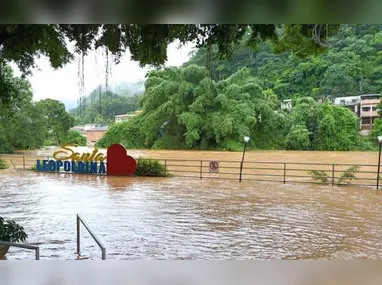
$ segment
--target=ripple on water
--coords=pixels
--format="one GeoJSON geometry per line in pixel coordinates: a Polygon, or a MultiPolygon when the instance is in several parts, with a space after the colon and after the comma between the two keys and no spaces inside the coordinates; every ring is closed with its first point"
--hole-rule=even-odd
{"type": "MultiPolygon", "coordinates": [[[[161,179],[144,179],[66,175],[12,173],[0,176],[0,196],[2,216],[15,220],[23,225],[29,234],[29,242],[40,245],[41,259],[75,259],[76,243],[76,214],[80,213],[106,246],[109,259],[348,259],[361,258],[382,259],[381,196],[372,191],[352,188],[329,187],[313,185],[292,185],[202,180],[188,180],[179,178],[161,179]]],[[[99,259],[101,255],[97,245],[82,227],[82,253],[90,258],[99,259]]],[[[33,252],[12,248],[7,259],[33,258],[33,252]]]]}

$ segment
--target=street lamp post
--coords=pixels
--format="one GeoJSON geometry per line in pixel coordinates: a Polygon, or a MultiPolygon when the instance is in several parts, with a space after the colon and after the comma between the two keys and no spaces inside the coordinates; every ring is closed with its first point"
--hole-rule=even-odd
{"type": "Polygon", "coordinates": [[[378,139],[379,147],[378,163],[377,178],[377,189],[379,189],[379,185],[380,173],[380,169],[381,157],[382,141],[382,136],[378,136],[377,139],[378,139]]]}
{"type": "Polygon", "coordinates": [[[244,139],[244,147],[243,152],[242,159],[240,167],[240,174],[239,181],[240,183],[242,179],[242,175],[243,165],[246,149],[247,143],[249,142],[250,138],[251,137],[245,136],[244,139]]]}

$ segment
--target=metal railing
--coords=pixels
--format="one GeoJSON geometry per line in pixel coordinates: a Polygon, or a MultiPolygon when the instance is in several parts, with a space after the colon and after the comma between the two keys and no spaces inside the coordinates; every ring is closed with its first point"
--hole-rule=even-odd
{"type": "Polygon", "coordinates": [[[167,171],[176,177],[185,177],[201,179],[220,179],[225,180],[271,182],[292,183],[306,183],[336,185],[346,185],[348,184],[360,186],[376,186],[378,181],[377,176],[377,164],[347,164],[290,162],[266,161],[244,161],[243,166],[240,161],[216,161],[220,164],[218,171],[210,171],[209,165],[212,161],[199,160],[161,159],[152,159],[160,161],[165,165],[167,171]],[[349,169],[356,166],[355,177],[349,176],[349,169]]]}
{"type": "Polygon", "coordinates": [[[35,250],[35,260],[40,260],[40,254],[39,247],[37,246],[28,245],[16,243],[13,243],[4,241],[0,241],[0,245],[4,245],[6,246],[22,248],[24,249],[35,250]]]}
{"type": "MultiPolygon", "coordinates": [[[[217,160],[219,163],[219,168],[217,172],[210,172],[209,166],[210,160],[165,159],[151,159],[162,162],[169,173],[176,177],[185,177],[201,179],[220,179],[240,181],[240,174],[241,172],[243,181],[260,181],[271,182],[294,183],[307,183],[341,185],[347,183],[337,183],[346,169],[352,166],[357,166],[360,168],[355,179],[350,180],[352,185],[365,186],[377,186],[377,164],[357,164],[325,163],[284,162],[276,161],[245,161],[241,167],[241,161],[235,161],[217,160]],[[310,171],[319,171],[327,176],[326,182],[314,178],[310,171]]],[[[0,153],[0,158],[7,160],[10,166],[22,170],[27,170],[36,165],[36,159],[44,160],[52,158],[47,156],[1,155],[0,153]]]]}
{"type": "Polygon", "coordinates": [[[102,260],[106,260],[106,249],[104,246],[96,236],[84,220],[78,213],[77,216],[77,255],[80,256],[80,224],[82,223],[85,228],[86,228],[88,232],[100,248],[102,253],[102,260]]]}

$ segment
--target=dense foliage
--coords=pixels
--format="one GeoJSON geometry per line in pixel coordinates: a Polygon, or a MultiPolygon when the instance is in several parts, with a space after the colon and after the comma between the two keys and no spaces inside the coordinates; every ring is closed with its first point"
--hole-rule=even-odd
{"type": "Polygon", "coordinates": [[[285,145],[287,149],[298,150],[303,149],[326,150],[353,150],[357,148],[361,139],[359,135],[359,122],[357,117],[348,109],[330,104],[326,101],[323,105],[318,103],[310,97],[304,97],[298,99],[289,117],[291,121],[290,131],[287,136],[285,145]]]}
{"type": "Polygon", "coordinates": [[[113,143],[122,143],[128,148],[198,149],[204,150],[211,149],[234,150],[241,150],[243,137],[247,135],[251,137],[249,147],[260,149],[321,150],[353,150],[359,147],[361,140],[359,133],[359,122],[350,110],[326,102],[321,104],[311,97],[301,97],[295,100],[293,108],[290,112],[280,110],[277,96],[270,90],[264,90],[257,79],[252,76],[248,68],[241,69],[226,79],[216,82],[209,78],[207,68],[194,65],[180,68],[170,68],[150,73],[146,85],[146,91],[142,99],[143,113],[132,120],[121,124],[115,124],[98,143],[98,147],[107,147],[113,143]]]}
{"type": "MultiPolygon", "coordinates": [[[[244,25],[223,25],[219,24],[199,25],[190,24],[178,25],[163,24],[159,25],[121,24],[112,24],[98,25],[94,24],[78,25],[69,24],[31,25],[0,25],[0,66],[11,61],[15,62],[24,73],[30,72],[30,68],[34,66],[35,56],[47,55],[53,68],[58,68],[73,60],[75,54],[86,55],[89,50],[96,48],[105,48],[113,54],[117,63],[125,51],[129,51],[133,60],[138,62],[142,65],[153,65],[158,66],[164,64],[167,59],[167,45],[177,40],[183,43],[194,41],[199,47],[216,44],[219,50],[219,55],[226,56],[232,54],[232,45],[246,39],[246,45],[253,46],[258,42],[267,39],[272,39],[280,51],[290,49],[300,55],[304,55],[324,50],[327,37],[337,32],[339,25],[320,25],[316,24],[302,25],[280,25],[266,24],[244,25]],[[74,53],[67,48],[67,39],[75,45],[74,53]]],[[[0,92],[0,104],[9,104],[12,99],[12,92],[0,92]]],[[[12,91],[12,85],[5,81],[0,70],[0,86],[5,90],[12,91]]]]}
{"type": "Polygon", "coordinates": [[[140,96],[139,94],[131,96],[120,96],[114,93],[110,92],[103,92],[98,94],[94,90],[86,99],[84,102],[84,106],[78,107],[69,112],[75,117],[75,121],[76,125],[92,124],[96,124],[107,125],[113,123],[116,115],[120,115],[125,114],[136,111],[139,107],[138,103],[140,96]]]}
{"type": "Polygon", "coordinates": [[[37,106],[32,100],[31,88],[29,82],[14,76],[11,68],[8,67],[3,69],[3,75],[12,86],[14,90],[14,100],[12,100],[12,104],[6,107],[0,105],[0,153],[8,153],[13,151],[16,149],[32,149],[40,147],[44,142],[44,120],[39,111],[37,106]]]}
{"type": "Polygon", "coordinates": [[[74,126],[74,119],[65,109],[65,105],[57,100],[49,99],[39,100],[36,105],[41,114],[44,121],[45,132],[47,141],[48,141],[47,145],[61,145],[63,142],[70,128],[74,126]]]}
{"type": "MultiPolygon", "coordinates": [[[[382,53],[382,25],[342,25],[338,33],[328,38],[327,43],[329,50],[325,53],[314,54],[301,57],[285,49],[280,53],[275,53],[275,42],[266,41],[258,44],[256,50],[249,48],[245,41],[234,45],[231,59],[220,59],[218,46],[198,49],[189,61],[181,68],[169,68],[149,73],[146,85],[146,91],[141,101],[144,113],[132,122],[115,126],[98,145],[106,148],[111,142],[118,142],[137,147],[183,149],[215,149],[238,150],[242,148],[242,138],[246,135],[251,136],[250,147],[264,149],[317,150],[349,150],[372,149],[376,146],[372,141],[359,135],[359,120],[348,109],[332,105],[329,100],[339,96],[358,95],[368,93],[380,93],[382,89],[381,73],[382,53]],[[293,103],[292,111],[280,110],[280,102],[285,99],[292,99],[293,103]],[[130,136],[139,131],[140,138],[130,136]]],[[[378,119],[370,137],[382,134],[382,124],[378,119]]],[[[297,32],[288,26],[288,33],[299,37],[297,32]]],[[[293,47],[293,41],[288,44],[293,47]]]]}
{"type": "Polygon", "coordinates": [[[83,136],[80,132],[71,130],[69,130],[66,135],[62,143],[63,144],[75,144],[81,146],[85,146],[87,145],[87,141],[85,136],[83,136]]]}
{"type": "Polygon", "coordinates": [[[3,74],[14,90],[12,104],[5,106],[0,104],[0,153],[10,153],[18,149],[36,149],[48,144],[56,145],[62,142],[68,131],[73,125],[74,119],[66,112],[63,104],[56,100],[47,99],[35,103],[32,99],[32,93],[30,84],[27,80],[14,76],[11,68],[7,67],[3,69],[3,74]]]}
{"type": "Polygon", "coordinates": [[[115,143],[121,143],[128,149],[134,149],[145,148],[144,142],[145,138],[139,127],[140,125],[140,117],[138,116],[128,120],[130,121],[114,124],[109,127],[107,131],[107,135],[105,135],[97,142],[96,146],[107,147],[115,143]]]}
{"type": "Polygon", "coordinates": [[[28,238],[28,234],[25,231],[23,227],[12,220],[4,220],[4,218],[0,217],[0,241],[13,242],[11,243],[24,242],[28,238]]]}
{"type": "Polygon", "coordinates": [[[137,161],[137,169],[135,173],[136,176],[141,176],[160,177],[164,177],[168,176],[167,170],[165,165],[156,160],[142,158],[138,158],[137,161]]]}
{"type": "MultiPolygon", "coordinates": [[[[0,46],[2,50],[0,62],[4,66],[0,71],[0,108],[5,111],[0,113],[0,152],[9,152],[21,148],[37,148],[45,143],[60,144],[67,139],[69,129],[75,122],[58,101],[47,99],[37,103],[32,102],[30,88],[25,80],[13,77],[4,64],[13,59],[23,71],[27,72],[34,62],[33,56],[41,53],[49,56],[52,67],[60,67],[74,57],[67,49],[64,36],[75,42],[76,53],[83,55],[94,47],[107,47],[116,57],[117,62],[124,49],[129,49],[133,59],[143,64],[162,65],[167,56],[167,45],[177,39],[182,42],[197,41],[200,47],[184,67],[159,69],[148,73],[144,96],[121,97],[113,93],[94,94],[83,102],[86,108],[75,110],[78,116],[76,123],[110,123],[118,113],[127,113],[141,107],[144,113],[125,123],[111,125],[105,137],[98,142],[97,146],[106,147],[113,143],[121,142],[128,148],[177,149],[204,149],[241,150],[243,137],[248,135],[252,138],[248,147],[258,149],[324,150],[349,150],[374,148],[369,141],[360,137],[358,120],[349,110],[331,105],[329,99],[338,96],[381,92],[382,34],[381,25],[0,25],[0,46]],[[280,110],[281,99],[293,99],[292,111],[280,110]]],[[[377,120],[371,137],[382,134],[382,124],[377,120]]]]}
{"type": "Polygon", "coordinates": [[[243,67],[249,68],[252,76],[257,78],[264,89],[272,89],[280,100],[285,99],[309,96],[319,99],[329,97],[356,95],[370,93],[380,93],[382,89],[382,70],[381,66],[382,60],[382,25],[342,25],[340,31],[327,40],[328,48],[327,52],[301,58],[288,51],[278,54],[273,51],[271,42],[260,43],[255,51],[243,45],[236,45],[231,60],[223,60],[218,58],[217,49],[198,49],[189,62],[185,66],[193,64],[207,67],[213,80],[217,81],[227,78],[243,67]]]}

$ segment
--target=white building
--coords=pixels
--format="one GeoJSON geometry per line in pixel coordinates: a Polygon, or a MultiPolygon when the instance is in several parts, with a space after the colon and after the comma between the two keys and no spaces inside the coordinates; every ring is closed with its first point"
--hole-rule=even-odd
{"type": "Polygon", "coordinates": [[[292,99],[285,99],[287,100],[283,100],[281,103],[281,109],[284,110],[292,110],[292,99]]]}
{"type": "Polygon", "coordinates": [[[135,111],[134,113],[130,114],[116,115],[115,118],[115,122],[118,123],[126,121],[142,113],[142,111],[135,111]]]}
{"type": "Polygon", "coordinates": [[[334,99],[334,105],[350,106],[359,104],[361,99],[361,97],[359,96],[349,96],[347,97],[338,97],[334,99]]]}

